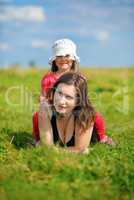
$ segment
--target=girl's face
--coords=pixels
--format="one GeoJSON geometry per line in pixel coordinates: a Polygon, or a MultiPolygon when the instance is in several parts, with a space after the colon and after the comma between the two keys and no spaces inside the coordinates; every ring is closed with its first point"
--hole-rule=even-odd
{"type": "Polygon", "coordinates": [[[73,63],[73,60],[69,57],[71,56],[67,55],[65,56],[57,56],[55,60],[55,63],[58,68],[58,71],[61,72],[65,72],[70,71],[73,63]]]}
{"type": "Polygon", "coordinates": [[[59,114],[66,115],[72,114],[71,113],[74,108],[75,108],[76,102],[76,90],[74,86],[72,85],[68,85],[64,83],[60,83],[57,88],[54,94],[54,106],[56,110],[59,114]]]}

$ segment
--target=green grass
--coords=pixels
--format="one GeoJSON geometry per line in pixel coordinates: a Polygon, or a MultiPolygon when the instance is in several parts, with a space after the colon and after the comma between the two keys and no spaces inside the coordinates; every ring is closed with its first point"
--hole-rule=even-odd
{"type": "Polygon", "coordinates": [[[117,143],[117,147],[115,148],[100,144],[90,146],[90,154],[86,155],[75,155],[54,150],[47,147],[31,148],[26,143],[32,140],[32,126],[31,119],[32,113],[38,109],[38,99],[40,87],[40,80],[46,71],[37,69],[27,70],[16,69],[0,70],[0,200],[30,200],[44,199],[61,200],[71,200],[75,199],[80,200],[126,200],[133,199],[134,193],[134,139],[133,128],[134,120],[132,116],[134,113],[134,109],[133,105],[134,99],[133,93],[134,89],[134,69],[83,69],[82,73],[86,76],[88,84],[89,94],[96,110],[102,113],[105,119],[107,134],[114,138],[117,143]]]}

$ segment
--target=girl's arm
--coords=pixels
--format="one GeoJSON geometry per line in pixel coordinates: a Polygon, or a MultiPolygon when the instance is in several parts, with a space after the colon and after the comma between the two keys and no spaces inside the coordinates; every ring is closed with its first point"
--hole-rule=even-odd
{"type": "Polygon", "coordinates": [[[39,115],[39,127],[40,137],[40,141],[42,145],[45,144],[49,145],[53,145],[53,135],[52,130],[51,123],[50,119],[51,121],[52,112],[49,104],[45,101],[41,103],[40,102],[39,115]]]}
{"type": "Polygon", "coordinates": [[[68,147],[66,150],[73,153],[83,153],[87,152],[89,144],[90,144],[90,142],[93,130],[93,122],[90,127],[84,132],[82,132],[81,133],[80,128],[77,124],[75,130],[75,145],[72,147],[68,147]]]}

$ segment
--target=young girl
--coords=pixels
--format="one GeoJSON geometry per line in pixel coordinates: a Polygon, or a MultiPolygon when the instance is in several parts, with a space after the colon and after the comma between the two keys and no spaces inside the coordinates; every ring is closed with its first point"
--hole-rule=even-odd
{"type": "MultiPolygon", "coordinates": [[[[76,46],[73,41],[72,41],[68,39],[60,39],[55,42],[52,48],[53,54],[53,56],[49,59],[49,63],[51,66],[51,72],[50,72],[43,77],[41,81],[41,95],[40,100],[41,102],[46,101],[46,97],[48,92],[53,86],[54,84],[60,77],[62,75],[66,72],[78,72],[79,70],[79,64],[80,60],[76,53],[76,46]]],[[[112,139],[105,134],[105,130],[104,121],[101,115],[97,112],[95,115],[94,128],[97,134],[97,140],[102,143],[105,143],[110,145],[114,145],[114,143],[112,139]]],[[[35,112],[33,116],[33,135],[36,141],[39,141],[40,139],[39,131],[38,118],[38,112],[35,112]]],[[[46,123],[45,120],[44,123],[46,123]]]]}

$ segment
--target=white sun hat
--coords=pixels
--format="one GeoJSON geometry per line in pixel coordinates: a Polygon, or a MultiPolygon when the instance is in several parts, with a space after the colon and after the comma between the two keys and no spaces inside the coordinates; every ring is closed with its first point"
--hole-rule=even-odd
{"type": "Polygon", "coordinates": [[[52,56],[49,60],[49,64],[51,65],[52,63],[56,58],[56,56],[63,56],[70,55],[70,57],[71,59],[76,61],[78,63],[80,62],[80,58],[77,56],[76,52],[76,48],[77,48],[75,43],[72,40],[68,39],[64,38],[66,39],[62,39],[55,41],[53,46],[52,47],[52,51],[53,55],[52,56]]]}

